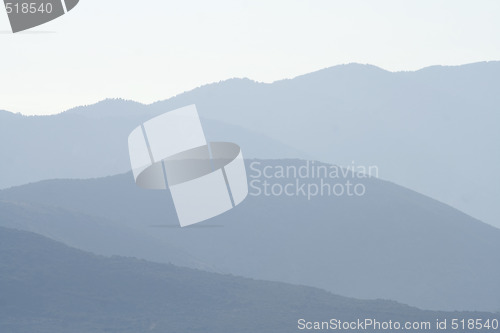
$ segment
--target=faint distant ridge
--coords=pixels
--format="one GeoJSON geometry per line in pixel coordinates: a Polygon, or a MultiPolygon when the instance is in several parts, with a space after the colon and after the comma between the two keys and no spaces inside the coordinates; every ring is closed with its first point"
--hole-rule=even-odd
{"type": "Polygon", "coordinates": [[[201,109],[210,110],[210,117],[230,124],[257,129],[262,134],[281,141],[301,151],[306,151],[317,160],[344,165],[355,161],[361,164],[378,164],[382,177],[447,203],[475,217],[494,225],[500,226],[500,190],[495,184],[500,183],[500,175],[493,166],[500,164],[500,155],[492,153],[500,149],[500,139],[496,124],[500,123],[500,113],[496,112],[500,104],[500,61],[490,61],[457,66],[432,66],[417,71],[391,72],[371,65],[351,64],[335,66],[271,84],[254,83],[248,80],[237,80],[224,84],[214,84],[150,105],[157,110],[196,100],[201,109]]]}
{"type": "Polygon", "coordinates": [[[147,113],[147,106],[144,104],[130,100],[119,98],[109,98],[93,104],[75,107],[61,113],[61,115],[70,116],[77,115],[95,119],[114,117],[114,118],[121,117],[136,117],[139,115],[147,113]]]}
{"type": "Polygon", "coordinates": [[[0,108],[0,117],[7,119],[8,118],[23,116],[19,113],[13,113],[5,110],[1,110],[0,108]]]}
{"type": "Polygon", "coordinates": [[[500,175],[494,166],[500,165],[499,147],[500,99],[500,61],[491,61],[458,66],[433,66],[411,72],[390,72],[371,65],[353,64],[339,65],[289,79],[267,84],[245,79],[232,79],[203,86],[168,99],[147,105],[123,100],[107,100],[88,106],[75,108],[61,114],[47,117],[3,117],[0,126],[0,155],[17,156],[0,163],[0,188],[51,178],[89,178],[126,172],[129,168],[128,156],[123,144],[131,130],[156,115],[190,104],[196,104],[201,117],[211,121],[206,134],[213,141],[241,141],[248,157],[271,158],[305,158],[343,165],[352,163],[378,165],[381,177],[442,201],[488,223],[500,226],[500,187],[500,175]]]}

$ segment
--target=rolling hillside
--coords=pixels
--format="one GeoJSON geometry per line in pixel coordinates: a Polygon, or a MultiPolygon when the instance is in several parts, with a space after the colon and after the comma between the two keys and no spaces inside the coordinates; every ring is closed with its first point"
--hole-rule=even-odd
{"type": "Polygon", "coordinates": [[[5,332],[76,332],[206,332],[296,332],[299,318],[305,318],[309,321],[327,321],[334,317],[343,321],[370,318],[380,321],[428,321],[434,323],[436,319],[469,318],[493,319],[498,315],[485,313],[450,313],[423,311],[393,302],[385,301],[361,301],[338,296],[316,289],[269,282],[258,281],[151,263],[134,259],[118,257],[106,258],[79,251],[35,234],[0,227],[0,331],[5,332]]]}
{"type": "MultiPolygon", "coordinates": [[[[397,185],[374,178],[330,180],[344,184],[347,180],[365,185],[365,196],[319,196],[308,198],[302,195],[295,196],[255,196],[256,190],[251,188],[251,194],[241,205],[225,214],[190,228],[179,228],[175,211],[168,192],[142,190],[136,187],[130,174],[117,176],[90,180],[61,180],[47,181],[0,191],[0,200],[35,205],[54,206],[79,214],[97,217],[116,229],[136,230],[138,237],[146,235],[157,242],[176,249],[215,271],[253,278],[278,281],[317,287],[345,296],[369,299],[385,298],[428,309],[447,310],[477,310],[498,311],[500,307],[500,265],[500,230],[483,223],[449,206],[397,185]]],[[[260,163],[260,168],[281,166],[298,168],[307,162],[299,160],[247,160],[249,180],[266,180],[256,176],[251,163],[260,163]]],[[[39,226],[36,231],[48,235],[58,232],[59,227],[47,223],[39,226]]],[[[266,179],[278,184],[296,183],[294,178],[266,179]]],[[[9,226],[22,225],[24,218],[13,215],[9,226]]],[[[124,252],[117,246],[114,254],[131,255],[144,258],[140,253],[124,252]]],[[[118,235],[109,239],[110,244],[128,244],[118,235]]],[[[171,253],[166,247],[157,257],[165,256],[163,262],[171,260],[171,253]]],[[[298,179],[306,184],[319,183],[319,179],[298,179]]],[[[74,239],[66,238],[66,244],[76,246],[74,239]]],[[[184,264],[178,259],[175,264],[193,267],[192,262],[184,264]]]]}

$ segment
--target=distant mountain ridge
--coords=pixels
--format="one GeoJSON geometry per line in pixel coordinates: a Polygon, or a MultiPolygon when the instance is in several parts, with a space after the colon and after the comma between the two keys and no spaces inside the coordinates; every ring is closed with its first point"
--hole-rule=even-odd
{"type": "MultiPolygon", "coordinates": [[[[157,114],[149,111],[147,106],[134,102],[122,100],[106,100],[91,106],[81,107],[53,116],[26,116],[5,112],[0,123],[0,154],[5,157],[0,163],[0,188],[4,188],[49,179],[72,178],[93,178],[123,173],[131,170],[127,144],[128,136],[133,129],[157,114]]],[[[245,158],[258,156],[270,157],[276,154],[285,156],[306,155],[279,142],[245,129],[205,118],[203,122],[207,141],[236,141],[242,147],[245,158]]],[[[159,114],[170,110],[162,110],[159,114]]]]}
{"type": "Polygon", "coordinates": [[[412,72],[389,72],[370,65],[351,64],[336,66],[290,79],[268,84],[254,83],[248,80],[229,81],[196,89],[165,101],[152,104],[153,108],[170,108],[195,100],[214,119],[223,119],[227,123],[259,129],[260,133],[279,140],[302,151],[306,151],[318,160],[345,166],[353,161],[360,164],[379,166],[381,177],[447,203],[473,216],[496,226],[500,226],[500,207],[496,204],[500,199],[500,191],[495,184],[500,183],[500,176],[493,166],[500,165],[500,155],[492,153],[500,149],[497,125],[500,121],[500,114],[496,111],[500,104],[500,62],[495,61],[458,66],[435,66],[412,72]]]}
{"type": "Polygon", "coordinates": [[[246,157],[273,158],[310,158],[346,166],[353,161],[359,164],[379,165],[381,177],[440,200],[490,224],[500,226],[500,207],[496,204],[500,199],[500,176],[494,167],[500,164],[498,131],[500,96],[497,92],[500,86],[500,62],[485,62],[453,67],[434,66],[413,72],[389,72],[373,66],[354,64],[336,66],[287,80],[266,84],[244,79],[233,79],[200,87],[167,100],[147,105],[128,101],[108,100],[90,106],[78,107],[58,115],[43,117],[25,117],[18,115],[0,115],[0,155],[5,157],[0,164],[0,188],[53,178],[90,178],[122,173],[129,169],[126,142],[127,134],[141,122],[164,112],[193,103],[197,105],[210,141],[234,141],[240,144],[246,157]]]}

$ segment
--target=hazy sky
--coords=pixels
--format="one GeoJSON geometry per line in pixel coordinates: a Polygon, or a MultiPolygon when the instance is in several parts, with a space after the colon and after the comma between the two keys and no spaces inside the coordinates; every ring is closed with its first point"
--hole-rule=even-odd
{"type": "Polygon", "coordinates": [[[167,98],[204,84],[236,77],[247,77],[258,81],[269,82],[298,75],[339,64],[354,62],[373,64],[391,71],[414,70],[431,65],[455,65],[488,60],[500,60],[500,0],[463,1],[459,0],[378,1],[290,0],[285,1],[193,0],[174,1],[156,0],[141,1],[121,0],[80,0],[80,4],[65,16],[25,33],[12,35],[5,10],[0,8],[0,109],[27,114],[45,114],[58,113],[76,105],[90,104],[108,97],[119,97],[147,103],[167,98]]]}

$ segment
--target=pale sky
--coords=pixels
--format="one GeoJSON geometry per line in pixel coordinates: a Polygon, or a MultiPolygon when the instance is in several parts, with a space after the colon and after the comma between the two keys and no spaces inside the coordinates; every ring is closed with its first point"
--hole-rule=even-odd
{"type": "Polygon", "coordinates": [[[481,61],[500,60],[500,1],[424,0],[415,1],[385,0],[378,1],[292,0],[283,1],[199,0],[168,1],[162,0],[132,1],[128,0],[80,0],[80,4],[63,17],[24,33],[12,35],[5,10],[0,8],[0,109],[27,114],[54,114],[75,106],[94,103],[102,99],[119,97],[146,103],[162,100],[204,84],[236,77],[247,77],[256,81],[269,82],[292,77],[335,65],[354,62],[372,64],[392,71],[415,70],[432,65],[457,65],[481,61]]]}

